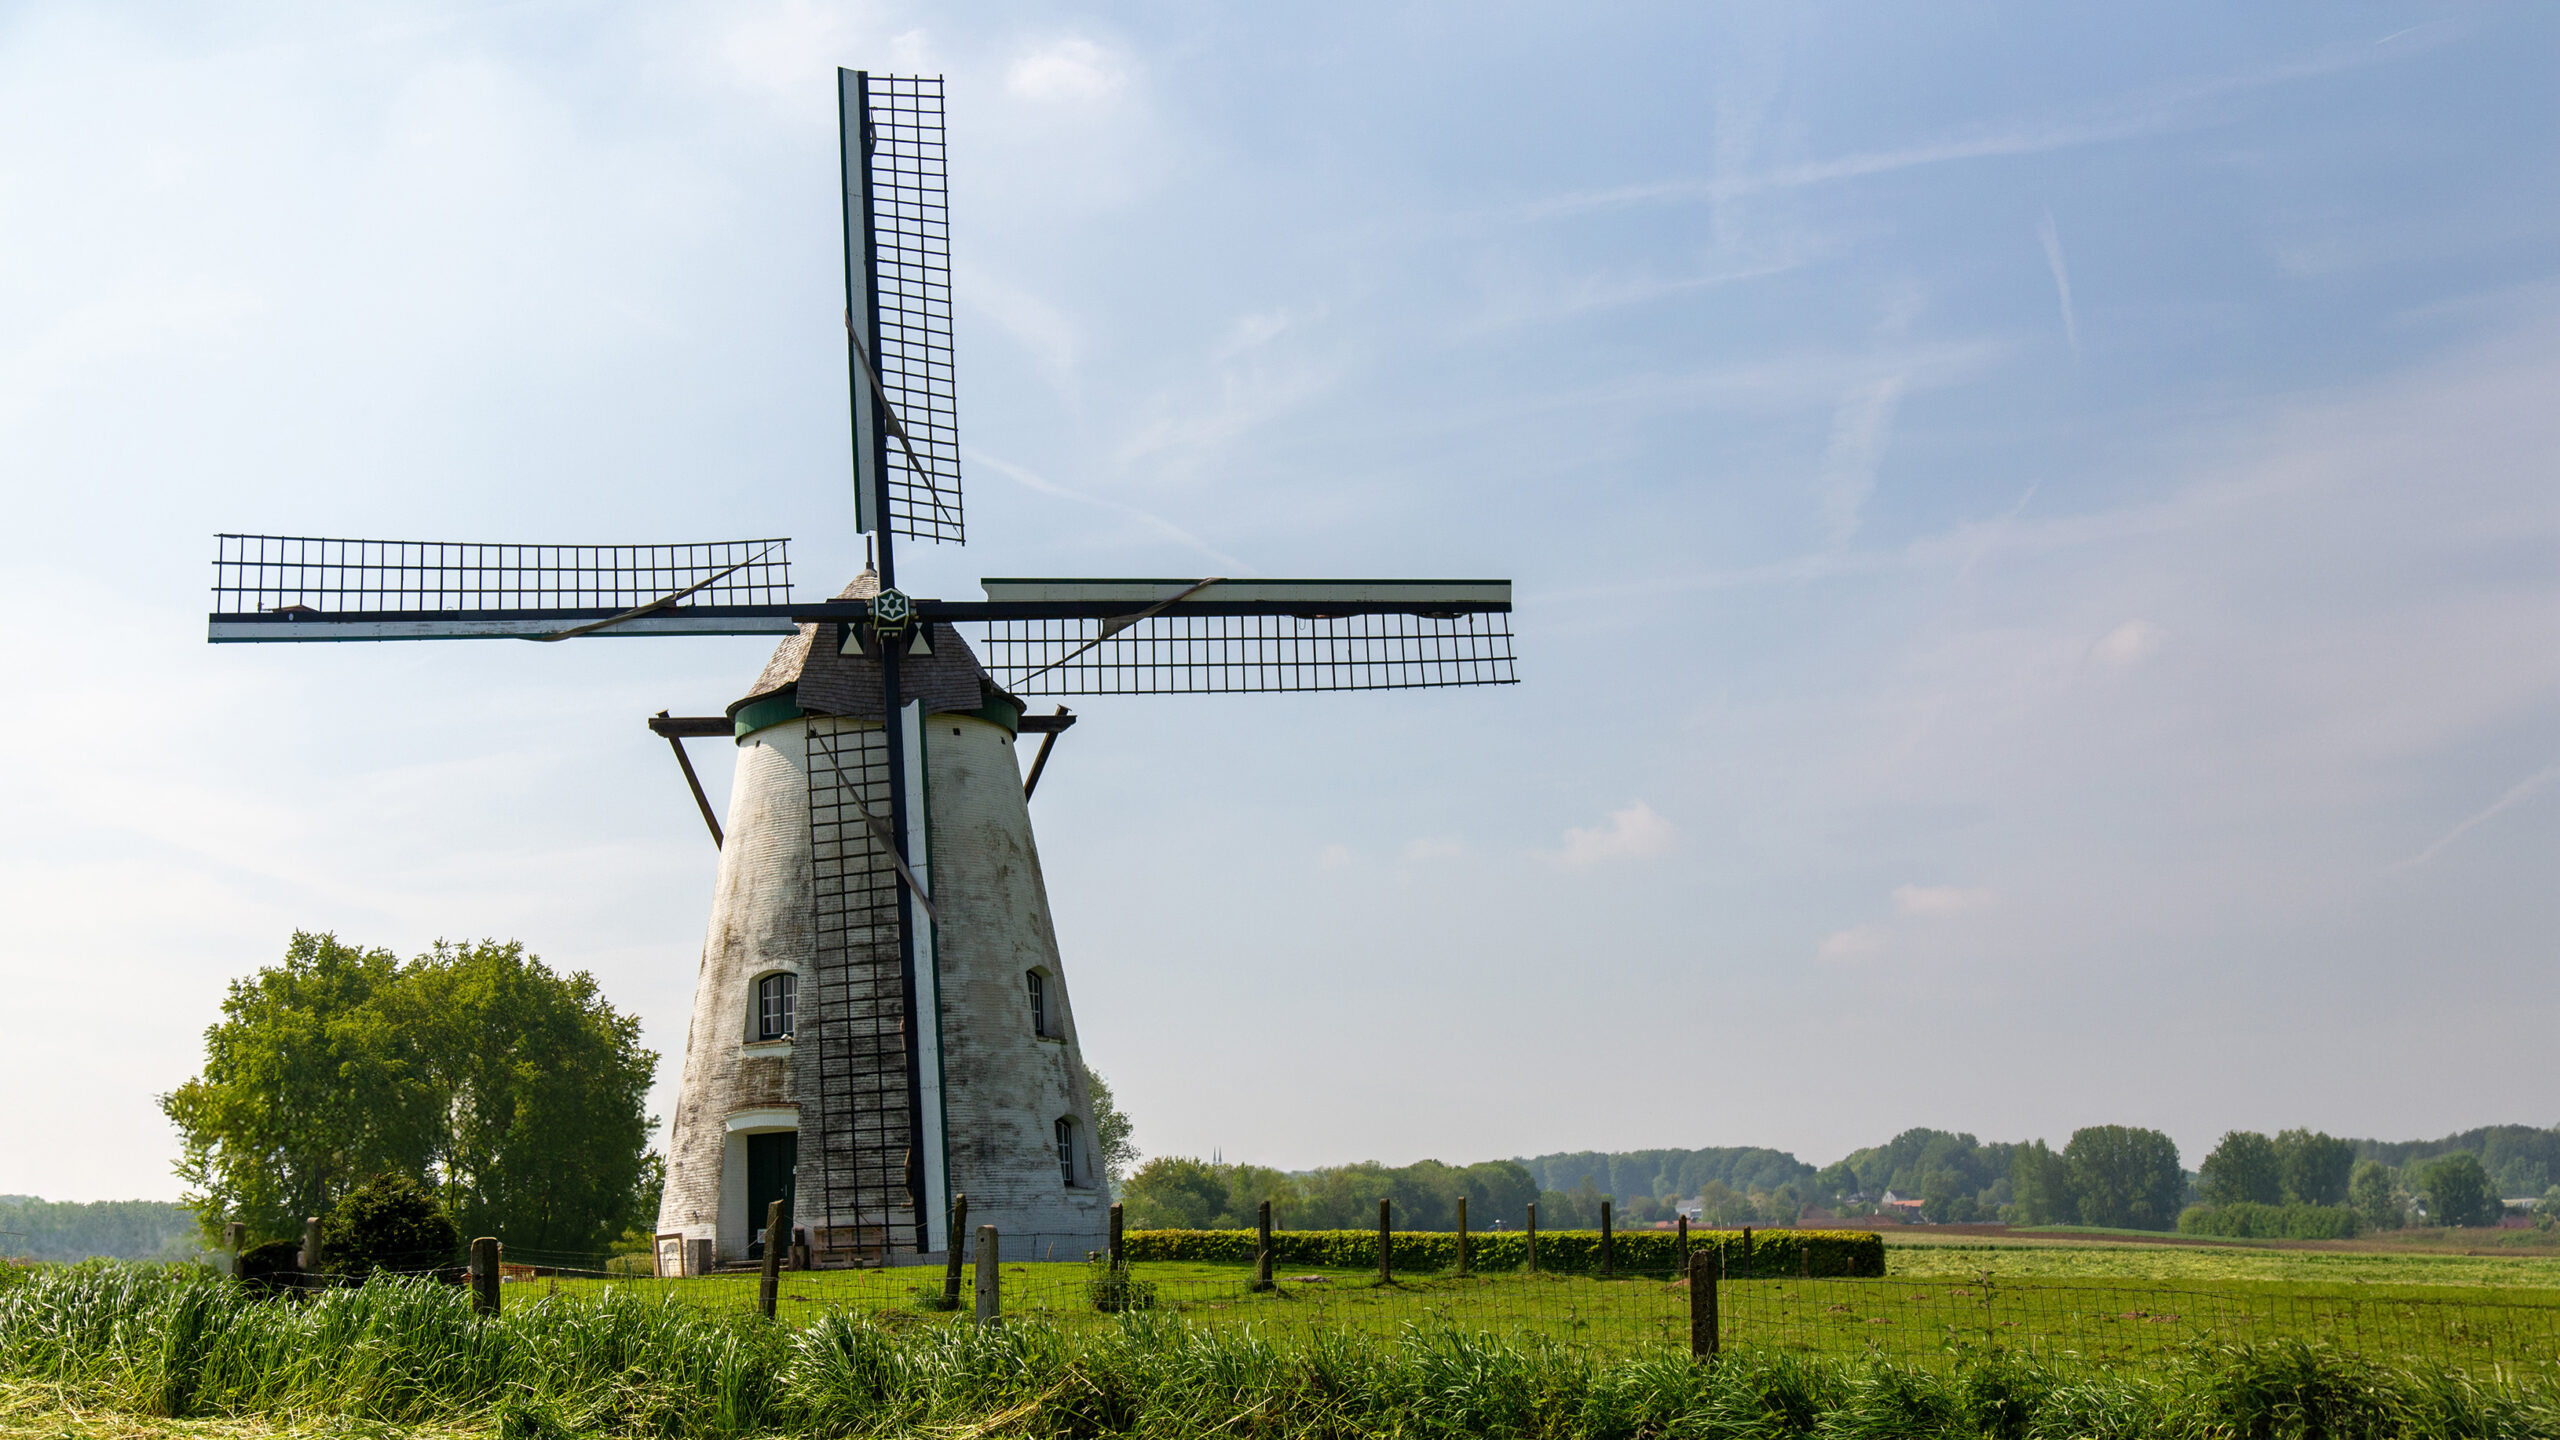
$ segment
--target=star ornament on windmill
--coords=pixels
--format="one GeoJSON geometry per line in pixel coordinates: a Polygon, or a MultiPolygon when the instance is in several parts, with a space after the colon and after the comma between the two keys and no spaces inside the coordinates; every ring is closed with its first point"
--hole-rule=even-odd
{"type": "Polygon", "coordinates": [[[955,409],[941,80],[839,71],[848,344],[856,524],[877,541],[876,564],[828,600],[793,599],[785,539],[602,546],[430,543],[225,534],[219,537],[210,639],[232,642],[777,635],[783,642],[747,692],[718,717],[657,716],[721,854],[657,1219],[661,1273],[696,1273],[761,1257],[767,1204],[783,1200],[818,1266],[921,1263],[948,1252],[953,1198],[965,1194],[970,1222],[997,1225],[1006,1258],[1077,1256],[1103,1243],[1107,1201],[1087,1080],[1026,806],[1070,713],[1029,714],[1034,697],[1446,687],[1516,681],[1507,580],[986,579],[980,601],[911,597],[896,588],[897,541],[964,542],[955,409]],[[715,736],[734,741],[738,758],[725,828],[705,798],[682,741],[715,736]],[[1026,779],[1015,748],[1041,737],[1026,779]]]}

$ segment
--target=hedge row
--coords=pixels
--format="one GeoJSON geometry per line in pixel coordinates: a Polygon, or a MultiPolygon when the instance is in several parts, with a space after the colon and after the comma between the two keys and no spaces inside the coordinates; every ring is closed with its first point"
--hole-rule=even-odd
{"type": "Polygon", "coordinates": [[[2230,1205],[2188,1207],[2179,1217],[2178,1228],[2181,1233],[2238,1238],[2353,1239],[2362,1231],[2360,1213],[2346,1206],[2276,1205],[2244,1202],[2230,1205]]]}
{"type": "MultiPolygon", "coordinates": [[[[1874,1232],[1781,1229],[1758,1231],[1690,1231],[1690,1248],[1721,1247],[1729,1275],[1813,1275],[1817,1277],[1881,1277],[1886,1272],[1882,1237],[1874,1232]]],[[[1257,1240],[1252,1230],[1145,1230],[1125,1234],[1124,1250],[1128,1261],[1252,1264],[1257,1240]]],[[[1367,1269],[1378,1262],[1375,1230],[1277,1231],[1272,1235],[1275,1265],[1367,1269]]],[[[1646,1229],[1613,1235],[1615,1271],[1630,1275],[1677,1273],[1683,1265],[1677,1232],[1646,1229]]],[[[1564,1273],[1599,1273],[1602,1241],[1598,1231],[1541,1232],[1538,1238],[1538,1269],[1564,1273]]],[[[1455,1269],[1458,1237],[1454,1232],[1397,1231],[1391,1234],[1391,1265],[1397,1270],[1442,1271],[1455,1269]]],[[[1521,1270],[1527,1258],[1527,1237],[1519,1231],[1473,1233],[1468,1239],[1472,1267],[1484,1271],[1521,1270]]]]}

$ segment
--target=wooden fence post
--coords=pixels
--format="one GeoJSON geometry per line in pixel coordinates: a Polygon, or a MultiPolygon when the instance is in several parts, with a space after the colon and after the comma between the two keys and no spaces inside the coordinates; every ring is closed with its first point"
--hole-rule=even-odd
{"type": "Polygon", "coordinates": [[[298,1253],[297,1264],[305,1281],[319,1272],[324,1256],[321,1221],[317,1216],[306,1218],[302,1245],[298,1253]]]}
{"type": "Polygon", "coordinates": [[[231,1257],[229,1268],[231,1276],[236,1279],[245,1278],[244,1256],[247,1228],[244,1222],[233,1221],[225,1225],[225,1241],[231,1257]]]}
{"type": "Polygon", "coordinates": [[[1527,1273],[1536,1273],[1538,1269],[1537,1238],[1537,1205],[1533,1201],[1526,1206],[1526,1251],[1525,1264],[1527,1273]]]}
{"type": "Polygon", "coordinates": [[[473,1298],[473,1308],[480,1314],[493,1316],[499,1313],[502,1245],[496,1237],[479,1237],[470,1242],[469,1269],[473,1298]]]}
{"type": "Polygon", "coordinates": [[[1714,1361],[1720,1349],[1718,1290],[1721,1267],[1719,1249],[1707,1248],[1692,1254],[1688,1262],[1690,1317],[1690,1338],[1693,1360],[1714,1361]]]}
{"type": "Polygon", "coordinates": [[[1391,1208],[1389,1200],[1382,1198],[1379,1202],[1377,1240],[1377,1254],[1380,1285],[1392,1284],[1391,1263],[1391,1208]]]}
{"type": "Polygon", "coordinates": [[[1753,1228],[1747,1225],[1741,1228],[1741,1251],[1742,1273],[1748,1275],[1756,1273],[1756,1265],[1753,1253],[1753,1228]]]}
{"type": "Polygon", "coordinates": [[[1600,1225],[1600,1240],[1602,1276],[1604,1280],[1614,1279],[1613,1210],[1612,1201],[1604,1198],[1601,1202],[1600,1225]]]}
{"type": "Polygon", "coordinates": [[[944,1308],[949,1311],[958,1309],[961,1284],[963,1237],[967,1232],[967,1202],[964,1194],[955,1194],[946,1237],[946,1271],[944,1283],[944,1308]]]}
{"type": "Polygon", "coordinates": [[[758,1293],[758,1306],[761,1314],[768,1320],[776,1317],[778,1297],[778,1280],[785,1239],[787,1232],[783,1224],[786,1202],[778,1199],[769,1202],[766,1214],[765,1236],[758,1293]]]}
{"type": "Polygon", "coordinates": [[[1795,1239],[1799,1260],[1800,1278],[1811,1279],[1811,1247],[1802,1235],[1797,1235],[1795,1239]]]}
{"type": "Polygon", "coordinates": [[[975,1291],[975,1318],[980,1324],[996,1324],[1000,1314],[999,1275],[999,1239],[997,1226],[980,1226],[976,1234],[974,1269],[975,1291]]]}
{"type": "Polygon", "coordinates": [[[1255,1288],[1259,1290],[1273,1289],[1272,1207],[1269,1199],[1259,1201],[1257,1209],[1257,1243],[1255,1288]]]}
{"type": "Polygon", "coordinates": [[[1109,1207],[1108,1220],[1107,1263],[1110,1270],[1116,1273],[1124,1270],[1126,1266],[1122,1203],[1115,1202],[1109,1207]]]}
{"type": "Polygon", "coordinates": [[[1685,1271],[1688,1261],[1689,1250],[1688,1231],[1688,1222],[1685,1213],[1677,1216],[1677,1252],[1681,1268],[1685,1271]]]}
{"type": "Polygon", "coordinates": [[[1460,1195],[1456,1200],[1457,1239],[1456,1274],[1462,1278],[1470,1274],[1468,1235],[1468,1202],[1466,1197],[1460,1195]]]}

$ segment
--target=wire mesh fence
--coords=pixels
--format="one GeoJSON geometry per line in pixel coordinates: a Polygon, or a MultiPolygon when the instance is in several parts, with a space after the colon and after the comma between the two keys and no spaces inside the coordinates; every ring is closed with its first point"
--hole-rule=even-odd
{"type": "MultiPolygon", "coordinates": [[[[2119,1367],[2168,1362],[2213,1347],[2290,1340],[2328,1345],[2379,1360],[2441,1364],[2468,1370],[2560,1375],[2560,1291],[2306,1285],[2247,1281],[2166,1284],[2143,1280],[1936,1280],[1736,1275],[1713,1281],[1709,1329],[1722,1353],[1786,1353],[1944,1366],[1991,1355],[2017,1355],[2057,1364],[2119,1367]]],[[[1278,1266],[1264,1288],[1252,1266],[1135,1261],[1115,1273],[1100,1254],[1079,1252],[1090,1237],[1022,1238],[997,1267],[997,1315],[1077,1330],[1108,1326],[1125,1310],[1168,1312],[1209,1327],[1249,1326],[1273,1341],[1299,1344],[1329,1333],[1395,1334],[1415,1326],[1624,1352],[1690,1350],[1697,1313],[1688,1276],[1673,1269],[1620,1270],[1612,1277],[1517,1269],[1475,1273],[1278,1266]]],[[[775,1313],[787,1324],[847,1310],[892,1326],[966,1322],[975,1316],[976,1266],[781,1271],[775,1313]]],[[[621,1259],[509,1251],[505,1271],[509,1300],[631,1292],[716,1309],[756,1309],[761,1275],[752,1269],[664,1279],[648,1276],[646,1256],[621,1259]]]]}

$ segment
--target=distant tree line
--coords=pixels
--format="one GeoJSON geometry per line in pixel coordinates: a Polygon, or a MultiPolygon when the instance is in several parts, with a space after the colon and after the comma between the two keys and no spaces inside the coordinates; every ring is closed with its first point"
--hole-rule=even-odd
{"type": "Polygon", "coordinates": [[[414,1181],[465,1234],[496,1234],[516,1246],[559,1252],[603,1252],[633,1226],[653,1222],[661,1169],[645,1147],[652,1124],[643,1107],[657,1057],[640,1045],[638,1020],[611,1007],[585,972],[561,976],[513,942],[437,946],[405,964],[388,951],[343,944],[334,935],[295,933],[282,961],[230,985],[221,1020],[207,1030],[203,1072],[161,1099],[183,1142],[177,1172],[191,1187],[185,1201],[211,1238],[227,1220],[245,1221],[254,1241],[298,1237],[304,1217],[331,1215],[341,1199],[378,1176],[414,1181]]]}
{"type": "Polygon", "coordinates": [[[1454,1196],[1467,1194],[1472,1225],[1516,1224],[1533,1198],[1543,1227],[1590,1228],[1609,1199],[1622,1226],[1666,1222],[1686,1202],[1711,1226],[1795,1224],[1810,1210],[1842,1216],[1870,1215],[1887,1196],[1917,1201],[1920,1218],[1937,1223],[1988,1222],[2168,1230],[2186,1213],[2245,1206],[2268,1213],[2226,1214],[2228,1233],[2336,1233],[2404,1224],[2495,1224],[2500,1198],[2552,1194],[2544,1213],[2560,1215],[2560,1191],[2546,1183],[2560,1154],[2560,1131],[2494,1126],[2433,1142],[2387,1145],[2304,1130],[2229,1133],[2191,1177],[2167,1134],[2135,1126],[2089,1126],[2076,1131],[2059,1150],[2042,1141],[1983,1143],[1971,1134],[1916,1128],[1818,1169],[1785,1152],[1758,1147],[1565,1152],[1458,1167],[1431,1160],[1402,1168],[1367,1163],[1296,1172],[1161,1156],[1140,1165],[1121,1186],[1130,1224],[1144,1228],[1235,1228],[1251,1225],[1255,1202],[1267,1197],[1290,1228],[1355,1228],[1374,1223],[1376,1200],[1390,1198],[1402,1228],[1445,1229],[1454,1223],[1454,1196]]]}
{"type": "Polygon", "coordinates": [[[31,1196],[0,1196],[0,1257],[55,1261],[70,1261],[96,1257],[136,1260],[185,1260],[202,1252],[202,1239],[195,1214],[180,1204],[151,1201],[50,1202],[31,1196]]]}

